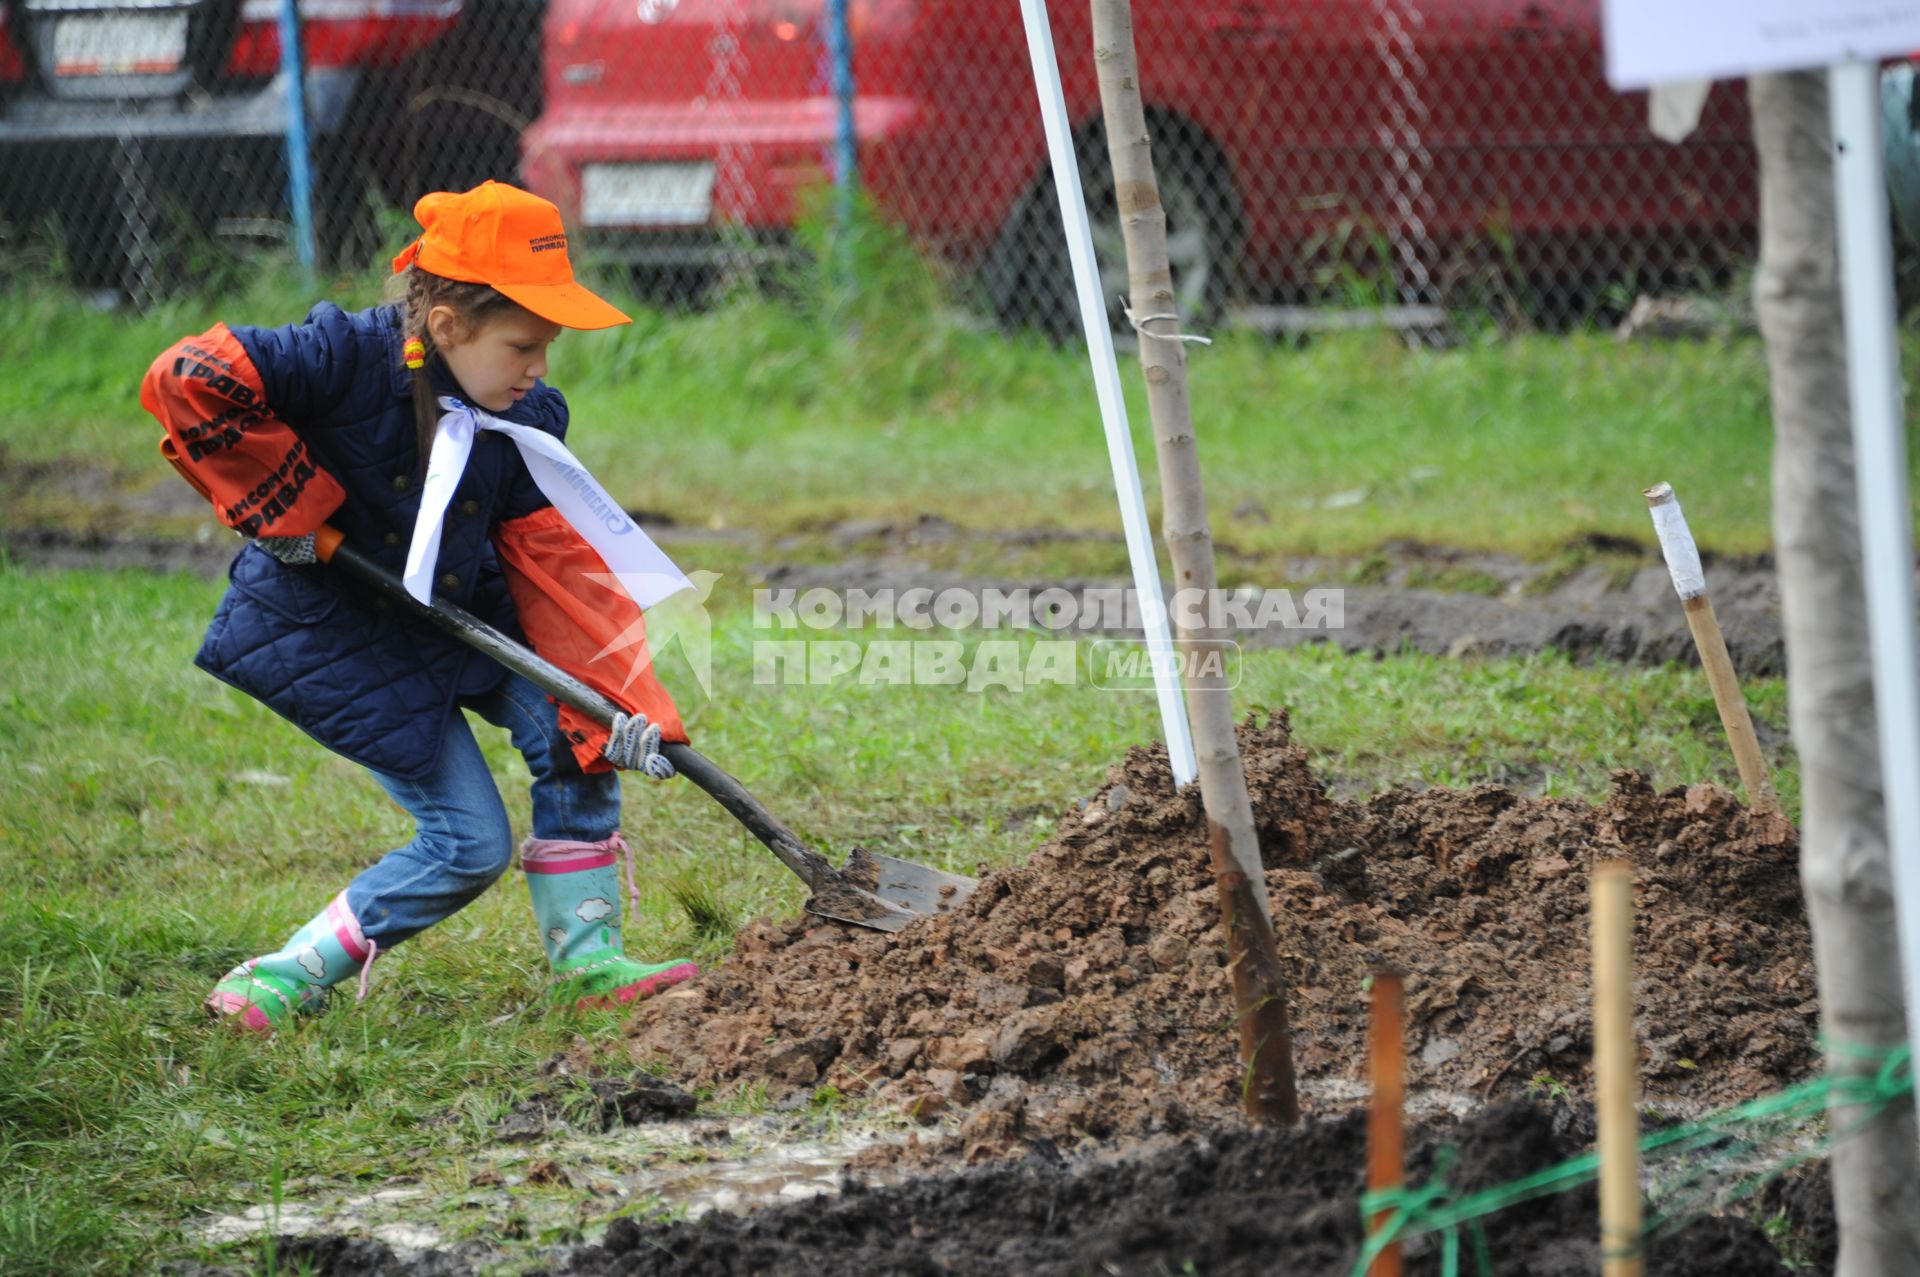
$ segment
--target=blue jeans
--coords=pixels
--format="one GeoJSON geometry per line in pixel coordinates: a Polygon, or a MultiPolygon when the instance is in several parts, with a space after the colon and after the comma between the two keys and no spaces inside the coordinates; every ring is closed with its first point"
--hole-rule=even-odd
{"type": "MultiPolygon", "coordinates": [[[[484,758],[463,715],[456,709],[448,719],[439,759],[427,777],[410,781],[376,771],[372,774],[416,821],[416,837],[356,876],[348,888],[348,903],[367,937],[387,949],[451,915],[484,892],[510,866],[515,842],[505,807],[484,758]]],[[[622,810],[617,772],[583,773],[557,723],[558,707],[521,675],[510,674],[495,691],[458,700],[489,723],[506,728],[532,774],[532,835],[540,839],[602,841],[617,830],[622,810]]]]}

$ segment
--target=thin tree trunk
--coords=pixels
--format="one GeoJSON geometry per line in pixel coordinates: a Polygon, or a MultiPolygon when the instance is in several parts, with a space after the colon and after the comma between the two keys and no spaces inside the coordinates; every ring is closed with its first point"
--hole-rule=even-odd
{"type": "MultiPolygon", "coordinates": [[[[1775,430],[1773,527],[1782,598],[1790,718],[1802,773],[1802,877],[1813,934],[1823,1030],[1830,1043],[1826,1066],[1835,1073],[1872,1073],[1878,1063],[1868,1055],[1907,1040],[1876,730],[1838,271],[1835,201],[1825,73],[1816,72],[1754,77],[1749,86],[1754,130],[1761,161],[1762,257],[1754,295],[1770,365],[1775,430]]],[[[1838,1277],[1890,1277],[1920,1273],[1920,1152],[1910,1100],[1853,1134],[1862,1113],[1836,1104],[1829,1123],[1837,1138],[1829,1163],[1841,1238],[1838,1277]]]]}
{"type": "MultiPolygon", "coordinates": [[[[1128,260],[1132,307],[1142,334],[1140,347],[1163,491],[1163,531],[1172,561],[1177,591],[1207,603],[1213,598],[1217,579],[1188,393],[1183,342],[1169,338],[1179,330],[1161,207],[1139,89],[1130,0],[1092,0],[1092,29],[1101,98],[1128,260]]],[[[1240,1033],[1246,1112],[1257,1121],[1297,1122],[1299,1116],[1283,983],[1257,838],[1236,738],[1232,704],[1223,662],[1210,669],[1203,654],[1185,688],[1227,945],[1240,1033]]],[[[1174,619],[1178,636],[1193,650],[1225,655],[1208,606],[1196,618],[1177,606],[1174,619]]]]}

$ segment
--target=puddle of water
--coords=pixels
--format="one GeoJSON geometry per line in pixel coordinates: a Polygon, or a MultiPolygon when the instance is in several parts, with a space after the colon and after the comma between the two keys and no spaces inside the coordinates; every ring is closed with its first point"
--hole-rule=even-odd
{"type": "Polygon", "coordinates": [[[426,1188],[394,1187],[331,1199],[283,1200],[277,1209],[271,1205],[252,1205],[236,1213],[212,1217],[198,1225],[202,1239],[213,1244],[226,1244],[271,1235],[306,1236],[340,1233],[371,1236],[406,1254],[444,1245],[444,1235],[413,1220],[388,1217],[414,1213],[411,1204],[423,1202],[428,1196],[426,1188]]]}
{"type": "Polygon", "coordinates": [[[440,1234],[430,1229],[406,1223],[394,1223],[377,1226],[372,1231],[373,1237],[391,1247],[399,1254],[409,1254],[436,1248],[443,1244],[443,1239],[440,1234]]]}
{"type": "Polygon", "coordinates": [[[713,1211],[742,1212],[769,1202],[802,1200],[838,1193],[841,1169],[861,1150],[907,1138],[905,1132],[852,1123],[824,1134],[780,1119],[708,1119],[628,1128],[603,1135],[564,1135],[532,1145],[496,1145],[470,1162],[466,1181],[445,1187],[400,1186],[350,1193],[307,1179],[277,1207],[259,1204],[202,1221],[196,1230],[207,1244],[225,1245],[271,1235],[305,1236],[339,1234],[377,1239],[405,1259],[446,1245],[477,1221],[524,1220],[528,1233],[579,1228],[584,1203],[601,1199],[593,1215],[613,1215],[630,1202],[695,1219],[713,1211]],[[451,1225],[450,1214],[469,1222],[451,1225]]]}
{"type": "Polygon", "coordinates": [[[740,1213],[765,1202],[803,1200],[838,1193],[841,1172],[851,1158],[865,1149],[904,1140],[904,1134],[853,1130],[825,1139],[736,1143],[722,1154],[691,1163],[649,1167],[625,1178],[625,1186],[636,1196],[653,1196],[692,1219],[716,1211],[740,1213]]]}
{"type": "Polygon", "coordinates": [[[216,1245],[236,1242],[259,1236],[276,1234],[302,1236],[328,1231],[321,1212],[300,1203],[283,1203],[276,1213],[271,1206],[252,1206],[236,1214],[215,1217],[203,1222],[199,1228],[205,1241],[216,1245]]]}
{"type": "MultiPolygon", "coordinates": [[[[1409,1120],[1420,1121],[1439,1115],[1462,1119],[1483,1108],[1486,1102],[1467,1093],[1433,1088],[1413,1088],[1407,1094],[1405,1111],[1409,1120]]],[[[1371,1097],[1370,1085],[1364,1081],[1334,1077],[1302,1080],[1299,1085],[1302,1093],[1330,1113],[1367,1105],[1371,1097]]]]}

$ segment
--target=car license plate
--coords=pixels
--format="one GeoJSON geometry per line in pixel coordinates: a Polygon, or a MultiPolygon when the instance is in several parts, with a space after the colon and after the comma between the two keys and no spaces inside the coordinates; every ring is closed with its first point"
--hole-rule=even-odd
{"type": "Polygon", "coordinates": [[[187,16],[183,13],[94,15],[60,18],[54,27],[54,71],[61,76],[95,76],[163,74],[177,70],[186,53],[187,16]]]}
{"type": "Polygon", "coordinates": [[[712,162],[591,164],[583,168],[581,221],[588,226],[674,226],[703,225],[709,220],[715,172],[712,162]]]}

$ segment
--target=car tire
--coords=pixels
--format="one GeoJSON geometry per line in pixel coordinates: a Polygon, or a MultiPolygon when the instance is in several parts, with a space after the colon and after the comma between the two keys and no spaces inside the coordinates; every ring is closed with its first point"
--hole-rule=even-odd
{"type": "Polygon", "coordinates": [[[655,308],[686,313],[695,313],[709,308],[726,274],[721,266],[686,264],[633,266],[628,269],[628,284],[637,297],[655,308]]]}
{"type": "MultiPolygon", "coordinates": [[[[1182,129],[1156,128],[1156,135],[1170,140],[1155,153],[1156,176],[1167,221],[1169,256],[1182,320],[1202,326],[1218,320],[1233,289],[1241,237],[1239,203],[1227,164],[1210,141],[1182,129]]],[[[1080,331],[1078,295],[1060,219],[1051,171],[1041,174],[1015,204],[980,269],[980,287],[995,318],[1004,328],[1036,330],[1060,342],[1080,331]]],[[[1125,249],[1104,135],[1097,127],[1082,134],[1076,150],[1110,325],[1117,334],[1130,329],[1122,307],[1129,288],[1125,249]]]]}

